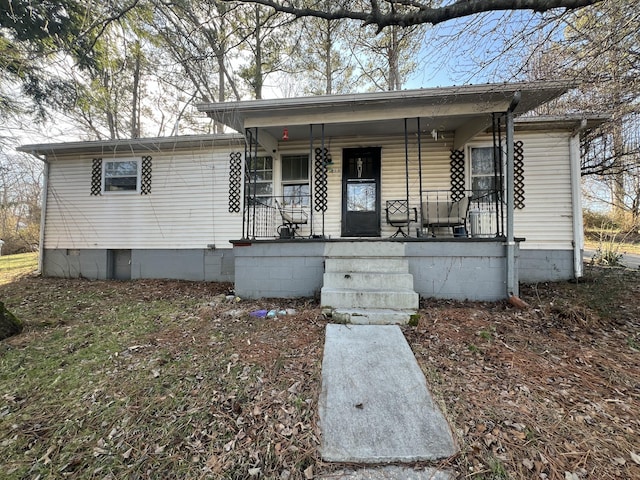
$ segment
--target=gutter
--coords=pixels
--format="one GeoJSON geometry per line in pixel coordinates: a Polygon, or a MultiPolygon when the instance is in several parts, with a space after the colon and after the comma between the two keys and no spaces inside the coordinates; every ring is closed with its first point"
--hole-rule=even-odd
{"type": "Polygon", "coordinates": [[[581,178],[580,157],[580,135],[587,127],[587,120],[583,118],[579,126],[573,131],[569,140],[570,175],[571,185],[572,215],[573,238],[572,242],[573,250],[573,256],[574,278],[577,279],[583,276],[584,227],[582,212],[581,178]]]}

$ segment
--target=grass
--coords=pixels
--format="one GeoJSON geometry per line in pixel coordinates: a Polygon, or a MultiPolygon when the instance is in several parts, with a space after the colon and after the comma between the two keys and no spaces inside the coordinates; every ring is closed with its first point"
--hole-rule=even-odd
{"type": "Polygon", "coordinates": [[[617,253],[640,254],[640,236],[637,234],[625,234],[616,229],[596,228],[585,228],[585,248],[593,250],[611,251],[617,253]]]}
{"type": "Polygon", "coordinates": [[[29,253],[12,255],[0,256],[0,285],[8,283],[12,281],[17,277],[34,272],[38,266],[38,254],[35,252],[29,253]]]}
{"type": "Polygon", "coordinates": [[[208,304],[230,285],[181,282],[97,282],[24,277],[0,289],[7,306],[26,322],[25,332],[0,344],[0,451],[2,479],[43,478],[246,478],[259,475],[263,478],[278,478],[287,469],[291,479],[304,478],[303,472],[317,463],[316,444],[313,416],[319,375],[320,325],[294,318],[280,321],[279,338],[272,338],[272,325],[263,319],[254,323],[247,314],[254,307],[251,303],[225,305],[224,315],[208,304]],[[282,327],[297,331],[283,336],[282,327]]]}
{"type": "MultiPolygon", "coordinates": [[[[309,479],[346,467],[322,462],[318,450],[317,414],[325,320],[317,303],[305,299],[222,302],[230,285],[203,282],[141,281],[128,282],[51,279],[24,275],[0,286],[0,298],[26,325],[23,333],[0,342],[0,472],[3,479],[41,478],[114,479],[122,478],[309,479]],[[254,310],[294,307],[298,314],[274,319],[258,319],[248,316],[254,310]]],[[[638,427],[637,371],[639,359],[640,275],[637,271],[587,266],[585,277],[579,283],[564,282],[522,286],[521,295],[533,308],[517,311],[504,302],[462,302],[423,300],[417,325],[403,328],[437,402],[449,420],[462,452],[442,464],[468,479],[565,478],[565,471],[587,478],[640,478],[638,427]]]]}

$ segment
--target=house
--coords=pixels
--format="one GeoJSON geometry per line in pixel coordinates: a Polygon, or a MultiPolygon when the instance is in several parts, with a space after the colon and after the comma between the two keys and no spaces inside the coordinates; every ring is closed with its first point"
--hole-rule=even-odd
{"type": "Polygon", "coordinates": [[[46,178],[41,248],[41,272],[49,276],[126,279],[161,278],[235,282],[237,294],[248,298],[312,296],[325,289],[329,304],[340,300],[330,295],[327,282],[349,282],[353,268],[345,266],[348,258],[360,258],[361,280],[368,283],[367,269],[412,276],[412,290],[424,297],[494,300],[518,293],[518,283],[576,278],[582,276],[582,230],[579,133],[603,120],[578,116],[539,117],[526,114],[565,93],[572,86],[562,81],[477,85],[388,92],[202,104],[199,110],[239,133],[146,139],[26,145],[19,149],[37,155],[46,163],[46,178]]]}

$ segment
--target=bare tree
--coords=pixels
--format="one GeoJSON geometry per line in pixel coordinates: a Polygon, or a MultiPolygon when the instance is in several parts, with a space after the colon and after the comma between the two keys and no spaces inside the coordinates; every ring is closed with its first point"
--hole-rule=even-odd
{"type": "Polygon", "coordinates": [[[302,90],[308,94],[339,94],[354,91],[358,84],[354,76],[356,68],[354,55],[344,54],[350,52],[349,34],[354,26],[352,22],[344,20],[332,20],[310,17],[300,20],[302,28],[294,46],[293,63],[293,71],[301,73],[295,77],[304,85],[302,90]]]}
{"type": "Polygon", "coordinates": [[[418,56],[422,43],[425,31],[424,26],[415,26],[403,28],[393,25],[376,35],[368,26],[354,32],[352,53],[360,64],[361,76],[372,85],[374,90],[398,90],[402,88],[409,74],[415,70],[418,64],[418,56]]]}
{"type": "Polygon", "coordinates": [[[581,10],[568,18],[562,36],[546,43],[546,49],[534,63],[543,68],[529,69],[536,72],[538,78],[557,76],[559,72],[577,82],[579,90],[559,104],[565,111],[570,110],[608,115],[611,119],[596,131],[586,132],[583,136],[583,156],[582,173],[601,186],[593,191],[603,193],[601,200],[611,204],[614,216],[623,224],[629,226],[638,225],[640,217],[640,190],[637,185],[640,174],[640,19],[640,12],[633,2],[622,0],[607,0],[590,9],[581,10]]]}
{"type": "Polygon", "coordinates": [[[293,47],[291,27],[292,20],[255,4],[239,11],[237,22],[234,26],[243,39],[240,48],[248,54],[245,62],[239,71],[239,75],[246,81],[254,98],[261,99],[263,95],[263,89],[267,77],[275,73],[288,70],[287,61],[293,47]]]}
{"type": "Polygon", "coordinates": [[[6,154],[3,150],[0,154],[0,237],[5,243],[3,247],[3,253],[10,254],[32,251],[36,248],[39,241],[40,211],[40,205],[42,177],[42,165],[37,159],[25,155],[12,153],[6,154]]]}

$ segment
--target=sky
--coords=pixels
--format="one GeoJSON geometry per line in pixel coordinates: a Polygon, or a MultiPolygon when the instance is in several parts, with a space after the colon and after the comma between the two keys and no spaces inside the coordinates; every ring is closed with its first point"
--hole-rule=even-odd
{"type": "MultiPolygon", "coordinates": [[[[496,13],[461,20],[451,21],[430,29],[415,60],[418,66],[404,84],[404,89],[414,89],[458,85],[472,83],[476,84],[508,79],[499,76],[508,77],[510,67],[519,62],[523,52],[516,47],[510,55],[500,57],[496,54],[503,48],[504,43],[512,40],[534,16],[529,13],[508,14],[496,13]],[[481,63],[493,58],[498,58],[506,68],[482,67],[481,63]],[[488,35],[491,30],[496,31],[488,35]]],[[[42,143],[80,140],[79,132],[59,117],[45,125],[31,123],[10,125],[7,133],[18,138],[20,143],[42,143]]],[[[266,98],[278,98],[286,95],[276,87],[279,82],[276,78],[267,79],[267,84],[272,83],[272,87],[266,86],[264,93],[266,98]]],[[[0,135],[8,135],[1,130],[0,135]]],[[[5,131],[8,126],[5,121],[5,131]]]]}

